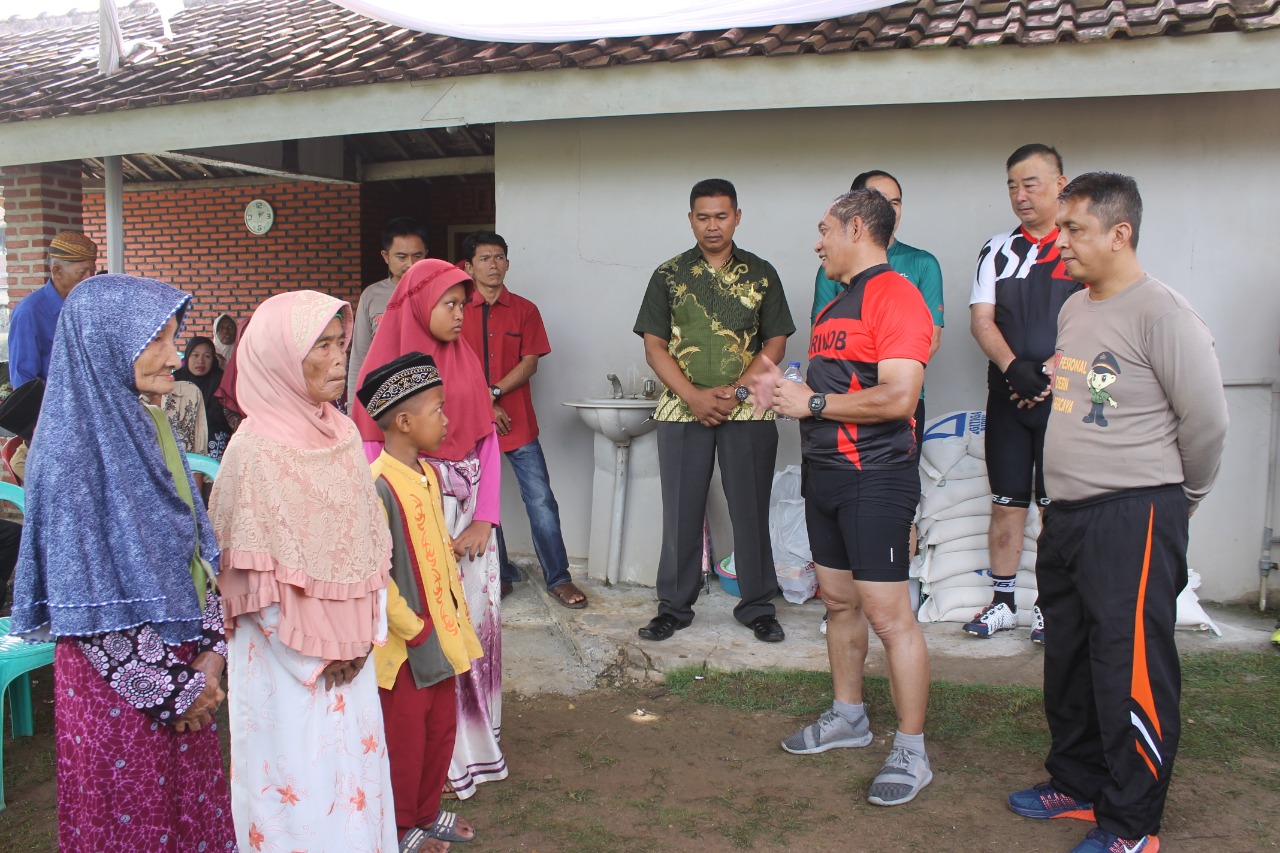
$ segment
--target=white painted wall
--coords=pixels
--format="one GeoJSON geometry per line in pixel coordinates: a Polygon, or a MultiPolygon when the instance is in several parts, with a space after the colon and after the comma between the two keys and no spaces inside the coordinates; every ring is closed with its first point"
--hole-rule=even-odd
{"type": "MultiPolygon", "coordinates": [[[[968,332],[968,293],[976,253],[987,236],[1015,225],[1004,188],[1003,160],[1019,144],[1039,140],[1061,149],[1069,175],[1100,168],[1124,172],[1137,178],[1147,207],[1139,251],[1148,271],[1188,295],[1214,331],[1225,379],[1279,377],[1280,290],[1274,284],[1280,177],[1280,91],[1265,92],[1073,100],[834,108],[503,124],[497,130],[497,227],[511,244],[510,285],[542,308],[553,348],[534,380],[534,393],[570,555],[587,554],[592,463],[590,433],[560,400],[607,392],[606,372],[637,378],[646,374],[640,342],[630,331],[647,279],[655,266],[693,244],[686,217],[688,188],[701,177],[725,177],[737,184],[743,215],[738,244],[774,262],[783,278],[798,328],[806,329],[816,260],[811,248],[824,207],[862,169],[881,168],[897,175],[904,186],[903,240],[936,253],[945,274],[948,322],[939,354],[926,373],[927,397],[931,414],[984,405],[984,360],[968,332]]],[[[1260,390],[1231,389],[1233,423],[1223,477],[1193,522],[1192,563],[1204,577],[1203,598],[1242,600],[1257,593],[1269,397],[1260,390]]],[[[504,511],[513,551],[530,551],[522,507],[508,474],[504,511]]],[[[783,425],[779,465],[799,461],[794,426],[783,425]]],[[[787,354],[801,359],[807,345],[803,331],[792,339],[787,354]]]]}

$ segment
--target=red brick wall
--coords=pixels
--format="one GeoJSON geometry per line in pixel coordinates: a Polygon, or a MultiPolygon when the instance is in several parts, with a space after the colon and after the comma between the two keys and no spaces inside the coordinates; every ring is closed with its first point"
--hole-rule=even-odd
{"type": "MultiPolygon", "coordinates": [[[[225,311],[242,320],[269,295],[302,287],[320,290],[355,303],[364,285],[385,277],[387,271],[380,257],[380,229],[395,216],[414,216],[427,224],[432,255],[445,246],[448,225],[492,222],[494,218],[494,183],[492,175],[436,179],[430,186],[420,181],[382,182],[356,186],[303,182],[286,182],[227,187],[127,190],[124,195],[125,273],[161,279],[194,294],[195,300],[186,331],[207,335],[214,317],[225,311]],[[245,205],[256,197],[268,200],[275,210],[275,224],[265,236],[255,236],[245,228],[243,217],[245,205]]],[[[84,231],[104,249],[99,264],[105,269],[105,226],[102,193],[84,195],[84,231]]]]}
{"type": "MultiPolygon", "coordinates": [[[[270,295],[294,289],[315,289],[355,302],[361,289],[360,250],[360,187],[307,182],[283,182],[246,186],[188,187],[124,192],[125,249],[124,273],[163,280],[193,294],[195,299],[185,327],[189,333],[208,334],[214,316],[225,311],[241,320],[270,295]],[[275,211],[275,223],[268,233],[259,237],[246,230],[243,217],[246,204],[257,197],[268,200],[275,211]]],[[[105,247],[104,195],[92,192],[84,197],[85,232],[105,247]]]]}
{"type": "Polygon", "coordinates": [[[15,303],[32,291],[44,285],[48,277],[47,248],[53,237],[61,230],[78,230],[82,227],[81,216],[82,190],[79,161],[5,167],[0,172],[0,193],[5,205],[8,289],[10,305],[15,303]]]}

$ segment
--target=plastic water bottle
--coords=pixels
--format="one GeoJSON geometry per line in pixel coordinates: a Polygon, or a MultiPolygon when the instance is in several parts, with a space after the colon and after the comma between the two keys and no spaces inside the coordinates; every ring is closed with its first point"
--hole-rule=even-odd
{"type": "MultiPolygon", "coordinates": [[[[803,383],[804,379],[801,370],[801,362],[797,361],[791,361],[783,374],[783,379],[798,383],[803,383]]],[[[777,418],[787,420],[793,420],[793,418],[781,414],[777,414],[777,418]]]]}

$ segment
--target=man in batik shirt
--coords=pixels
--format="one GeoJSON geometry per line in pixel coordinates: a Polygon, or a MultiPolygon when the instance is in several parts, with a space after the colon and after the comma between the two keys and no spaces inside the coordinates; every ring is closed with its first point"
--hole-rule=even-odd
{"type": "Polygon", "coordinates": [[[664,641],[691,622],[699,590],[704,518],[713,465],[718,458],[734,534],[736,570],[742,597],[733,614],[763,642],[784,640],[772,600],[777,590],[767,518],[778,436],[772,412],[755,412],[744,382],[762,354],[775,363],[783,360],[786,338],[796,331],[780,280],[772,264],[734,245],[733,234],[741,219],[735,187],[724,179],[698,181],[691,191],[689,218],[697,245],[663,264],[652,275],[633,331],[643,337],[647,362],[666,386],[655,411],[663,508],[663,539],[657,577],[658,615],[638,632],[643,639],[664,641]]]}

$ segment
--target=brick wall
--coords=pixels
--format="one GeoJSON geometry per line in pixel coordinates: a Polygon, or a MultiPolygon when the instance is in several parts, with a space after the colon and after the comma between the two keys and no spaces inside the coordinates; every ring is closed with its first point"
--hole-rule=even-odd
{"type": "Polygon", "coordinates": [[[81,213],[82,191],[79,161],[4,167],[0,172],[0,193],[5,205],[8,292],[10,304],[14,304],[32,291],[44,285],[48,277],[47,248],[53,237],[61,230],[79,230],[82,226],[81,213]]]}
{"type": "MultiPolygon", "coordinates": [[[[359,214],[359,187],[308,182],[282,182],[243,186],[185,187],[154,190],[129,190],[124,193],[125,251],[124,273],[160,279],[194,294],[195,300],[186,322],[186,331],[208,335],[214,317],[225,311],[241,320],[270,295],[295,289],[318,289],[348,301],[357,299],[361,288],[359,214]],[[250,233],[244,225],[244,206],[256,197],[268,200],[276,213],[273,228],[261,237],[250,233]]],[[[104,195],[96,192],[84,195],[85,233],[105,247],[104,195]]]]}
{"type": "MultiPolygon", "coordinates": [[[[493,222],[494,186],[492,175],[437,179],[431,186],[419,181],[385,182],[354,186],[304,182],[287,182],[201,188],[197,185],[153,190],[125,191],[125,273],[161,279],[194,294],[195,300],[186,329],[208,335],[213,318],[225,311],[242,320],[269,295],[299,288],[320,290],[355,303],[364,285],[385,277],[387,271],[379,255],[380,228],[394,216],[413,215],[428,225],[431,247],[444,247],[448,225],[493,222]],[[275,224],[265,236],[255,236],[245,228],[243,216],[246,203],[258,197],[268,200],[275,210],[275,224]]],[[[97,191],[84,195],[84,231],[104,248],[100,266],[105,267],[104,196],[97,191]]]]}

